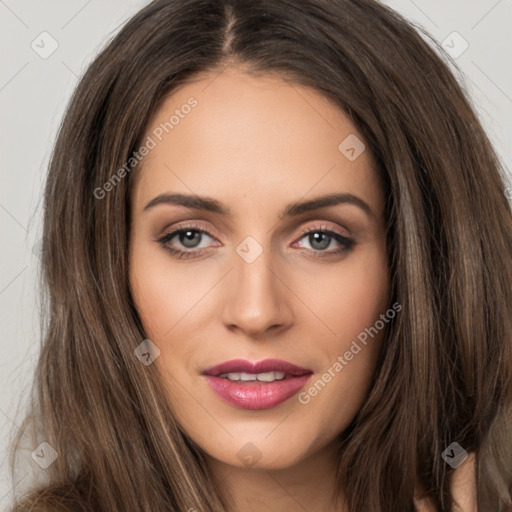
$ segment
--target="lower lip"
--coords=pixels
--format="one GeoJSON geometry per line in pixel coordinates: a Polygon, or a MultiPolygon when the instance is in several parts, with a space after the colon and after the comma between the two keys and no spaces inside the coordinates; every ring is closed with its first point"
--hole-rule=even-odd
{"type": "Polygon", "coordinates": [[[206,380],[213,391],[223,400],[233,406],[244,409],[255,410],[269,409],[278,405],[284,402],[296,394],[305,384],[311,376],[311,374],[287,378],[279,381],[269,382],[251,381],[243,383],[236,381],[232,381],[226,378],[211,376],[206,376],[206,380]]]}

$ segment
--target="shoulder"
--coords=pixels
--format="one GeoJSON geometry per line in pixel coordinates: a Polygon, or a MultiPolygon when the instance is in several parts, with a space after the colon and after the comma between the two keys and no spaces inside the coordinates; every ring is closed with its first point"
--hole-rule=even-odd
{"type": "MultiPolygon", "coordinates": [[[[478,512],[477,503],[477,490],[476,479],[475,456],[472,452],[465,461],[453,473],[451,485],[451,491],[454,501],[458,508],[455,508],[456,512],[478,512]]],[[[417,512],[438,512],[431,501],[426,498],[420,498],[419,495],[413,499],[417,512]]]]}

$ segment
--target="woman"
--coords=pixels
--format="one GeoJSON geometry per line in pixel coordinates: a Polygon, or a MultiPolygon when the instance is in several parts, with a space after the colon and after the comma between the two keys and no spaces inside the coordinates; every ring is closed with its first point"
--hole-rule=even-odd
{"type": "Polygon", "coordinates": [[[48,293],[48,326],[37,370],[33,410],[25,425],[36,425],[33,459],[45,458],[44,482],[20,499],[13,510],[192,511],[506,511],[512,510],[511,386],[512,368],[512,219],[500,164],[467,98],[445,63],[403,18],[374,0],[256,0],[189,0],[185,2],[156,0],[139,12],[96,58],[79,84],[63,122],[51,162],[45,193],[43,267],[48,293]]]}

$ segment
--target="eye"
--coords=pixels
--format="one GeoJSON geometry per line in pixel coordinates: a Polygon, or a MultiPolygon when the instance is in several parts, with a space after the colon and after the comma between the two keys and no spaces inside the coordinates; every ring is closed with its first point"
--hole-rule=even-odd
{"type": "MultiPolygon", "coordinates": [[[[184,259],[198,257],[210,246],[212,240],[215,240],[207,231],[195,225],[183,226],[166,234],[157,241],[174,256],[180,259],[184,259]]],[[[305,249],[314,257],[325,257],[339,254],[347,252],[355,245],[355,241],[332,229],[328,229],[325,225],[306,229],[302,232],[298,242],[293,245],[299,243],[298,247],[305,249]],[[305,238],[310,247],[304,247],[299,241],[305,238]],[[331,246],[336,244],[339,246],[326,250],[331,246]]]]}
{"type": "Polygon", "coordinates": [[[188,258],[198,256],[209,244],[201,246],[202,243],[205,237],[214,240],[212,236],[206,231],[195,226],[185,226],[168,233],[157,241],[173,255],[177,256],[179,258],[188,258]]]}
{"type": "MultiPolygon", "coordinates": [[[[303,231],[300,240],[305,239],[310,246],[305,248],[313,252],[314,256],[325,256],[343,253],[351,249],[355,245],[355,241],[331,229],[321,226],[323,227],[309,228],[303,231]],[[333,245],[339,245],[331,250],[326,250],[333,245]]],[[[299,245],[300,247],[304,247],[303,245],[299,245]]]]}

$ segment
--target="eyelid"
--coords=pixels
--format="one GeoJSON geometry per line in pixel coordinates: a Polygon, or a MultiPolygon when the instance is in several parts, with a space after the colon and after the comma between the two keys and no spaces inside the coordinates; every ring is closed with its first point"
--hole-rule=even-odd
{"type": "MultiPolygon", "coordinates": [[[[185,229],[193,229],[205,234],[212,238],[216,238],[209,229],[202,226],[194,221],[183,221],[183,223],[179,223],[171,228],[166,230],[158,237],[161,238],[185,229]]],[[[299,238],[303,237],[304,235],[316,230],[319,231],[332,231],[345,238],[350,237],[350,235],[345,227],[345,233],[331,225],[327,225],[325,221],[319,221],[322,223],[308,226],[301,229],[298,235],[299,238]]]]}
{"type": "Polygon", "coordinates": [[[202,226],[198,224],[193,221],[184,221],[183,223],[179,223],[176,225],[174,225],[170,228],[165,229],[163,233],[158,237],[160,239],[169,235],[175,235],[179,232],[188,229],[200,232],[205,234],[209,236],[214,239],[217,239],[211,232],[212,230],[208,228],[202,226]]]}
{"type": "Polygon", "coordinates": [[[344,233],[332,226],[326,225],[324,221],[322,224],[318,224],[304,228],[301,231],[299,235],[300,238],[309,233],[317,231],[323,231],[334,232],[340,236],[344,238],[349,238],[349,233],[344,233]]]}

